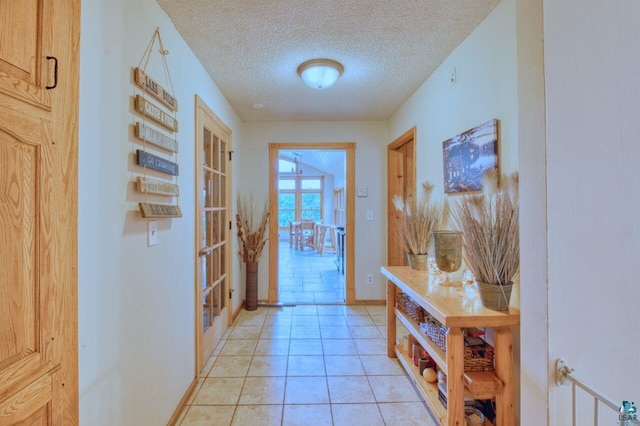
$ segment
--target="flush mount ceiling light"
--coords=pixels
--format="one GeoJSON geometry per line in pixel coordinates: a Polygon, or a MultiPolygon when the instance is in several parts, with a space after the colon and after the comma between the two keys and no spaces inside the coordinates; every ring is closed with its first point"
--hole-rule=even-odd
{"type": "Polygon", "coordinates": [[[297,72],[305,83],[311,88],[320,89],[328,88],[334,84],[343,72],[344,68],[339,62],[328,59],[313,59],[303,63],[298,67],[297,72]]]}

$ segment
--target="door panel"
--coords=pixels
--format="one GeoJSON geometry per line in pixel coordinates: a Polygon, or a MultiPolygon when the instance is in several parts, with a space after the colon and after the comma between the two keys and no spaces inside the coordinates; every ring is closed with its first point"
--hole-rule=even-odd
{"type": "Polygon", "coordinates": [[[51,51],[50,41],[51,37],[51,13],[49,9],[50,1],[40,0],[23,0],[19,1],[0,1],[0,26],[3,35],[0,39],[0,92],[35,105],[50,109],[50,97],[44,87],[54,82],[47,83],[44,77],[48,72],[46,53],[51,51]]]}
{"type": "Polygon", "coordinates": [[[4,165],[0,170],[0,218],[0,235],[2,239],[0,246],[0,282],[22,283],[14,286],[1,286],[0,291],[0,366],[23,353],[36,352],[38,348],[38,315],[39,309],[37,297],[39,293],[37,272],[38,268],[38,256],[37,247],[39,187],[36,183],[40,181],[38,162],[39,156],[38,147],[13,137],[8,132],[0,130],[0,163],[4,165]]]}
{"type": "Polygon", "coordinates": [[[34,0],[12,1],[0,0],[0,425],[74,425],[78,423],[77,328],[77,144],[79,0],[34,0]],[[66,72],[53,91],[44,87],[54,82],[53,67],[47,60],[48,55],[58,55],[59,68],[66,72]]]}

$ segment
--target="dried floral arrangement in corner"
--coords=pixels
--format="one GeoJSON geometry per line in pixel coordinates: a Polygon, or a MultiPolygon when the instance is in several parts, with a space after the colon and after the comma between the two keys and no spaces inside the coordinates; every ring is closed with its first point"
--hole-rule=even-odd
{"type": "Polygon", "coordinates": [[[483,193],[464,196],[452,211],[453,221],[462,232],[463,236],[463,250],[465,262],[479,282],[498,285],[510,285],[519,270],[520,257],[519,234],[519,200],[518,193],[519,177],[517,172],[500,178],[496,170],[490,170],[485,173],[483,181],[483,193]]]}
{"type": "Polygon", "coordinates": [[[267,230],[271,208],[271,201],[258,202],[252,194],[244,194],[238,193],[236,221],[241,247],[239,253],[244,263],[256,263],[262,255],[263,250],[268,238],[267,230]]]}
{"type": "Polygon", "coordinates": [[[432,231],[440,227],[442,218],[442,206],[431,202],[431,197],[434,186],[428,182],[422,183],[422,195],[418,200],[414,197],[408,197],[407,201],[396,195],[394,196],[393,201],[394,206],[399,213],[396,217],[393,223],[392,236],[403,248],[407,253],[414,254],[427,254],[428,250],[432,247],[433,239],[432,231]]]}

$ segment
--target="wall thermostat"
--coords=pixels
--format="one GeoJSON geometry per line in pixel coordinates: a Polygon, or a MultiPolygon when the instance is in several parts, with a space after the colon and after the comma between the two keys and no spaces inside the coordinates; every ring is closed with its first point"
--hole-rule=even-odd
{"type": "Polygon", "coordinates": [[[357,189],[357,196],[360,197],[367,197],[368,195],[368,187],[366,186],[358,186],[357,189]]]}

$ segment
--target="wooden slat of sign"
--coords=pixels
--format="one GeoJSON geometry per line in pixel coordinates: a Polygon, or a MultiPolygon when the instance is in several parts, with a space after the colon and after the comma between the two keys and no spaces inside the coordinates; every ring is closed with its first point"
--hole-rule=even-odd
{"type": "Polygon", "coordinates": [[[155,203],[139,202],[139,207],[143,218],[181,218],[182,214],[179,206],[175,205],[157,204],[155,203]]]}
{"type": "Polygon", "coordinates": [[[148,142],[154,145],[167,150],[171,152],[179,152],[179,147],[178,142],[172,138],[139,122],[136,122],[135,129],[135,136],[143,141],[148,142]]]}
{"type": "Polygon", "coordinates": [[[137,177],[137,183],[138,191],[143,193],[147,193],[164,195],[168,195],[172,196],[179,197],[179,186],[177,185],[162,181],[141,177],[137,177]]]}
{"type": "Polygon", "coordinates": [[[176,99],[171,94],[152,78],[147,75],[139,68],[134,68],[134,80],[137,85],[168,107],[173,111],[178,111],[178,104],[176,99]]]}
{"type": "Polygon", "coordinates": [[[141,166],[145,166],[151,169],[159,171],[171,175],[178,176],[179,172],[179,168],[177,163],[172,162],[160,157],[145,152],[141,150],[136,150],[137,156],[137,164],[141,166]]]}
{"type": "Polygon", "coordinates": [[[134,103],[135,110],[140,114],[147,117],[173,132],[178,132],[178,121],[157,106],[145,99],[140,95],[136,95],[134,103]]]}

